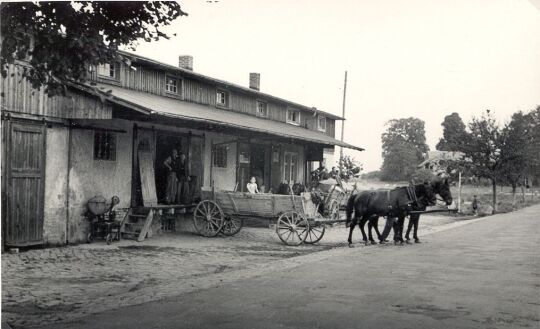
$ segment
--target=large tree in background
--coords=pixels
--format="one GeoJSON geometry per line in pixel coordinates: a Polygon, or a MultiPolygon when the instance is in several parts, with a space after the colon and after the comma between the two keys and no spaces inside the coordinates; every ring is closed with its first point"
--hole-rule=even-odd
{"type": "Polygon", "coordinates": [[[502,176],[503,164],[505,160],[502,154],[502,146],[504,142],[504,138],[501,129],[488,109],[480,118],[473,118],[468,126],[470,131],[467,144],[462,150],[465,154],[466,158],[469,162],[473,173],[478,177],[486,178],[490,180],[492,184],[492,204],[494,213],[498,210],[497,193],[497,184],[503,181],[502,176]]]}
{"type": "Polygon", "coordinates": [[[424,121],[417,118],[409,117],[411,118],[394,119],[386,122],[387,130],[382,134],[383,164],[381,168],[381,179],[389,181],[409,180],[415,171],[418,164],[423,161],[424,155],[429,149],[426,143],[424,121]]]}
{"type": "Polygon", "coordinates": [[[513,200],[512,205],[515,206],[516,200],[516,192],[518,185],[522,184],[528,173],[528,169],[533,165],[532,161],[534,157],[532,148],[533,142],[533,129],[534,123],[528,115],[524,114],[520,111],[513,114],[510,122],[506,124],[502,131],[501,152],[501,165],[499,170],[503,179],[512,186],[513,200]]]}
{"type": "Polygon", "coordinates": [[[436,146],[436,149],[442,151],[460,151],[466,140],[467,133],[466,132],[466,127],[458,113],[454,112],[453,114],[447,115],[441,125],[443,126],[443,138],[440,139],[436,146]]]}
{"type": "Polygon", "coordinates": [[[531,125],[530,130],[530,142],[528,146],[529,154],[528,164],[527,169],[527,175],[535,181],[536,181],[536,184],[540,184],[540,105],[536,109],[527,114],[527,119],[531,125]]]}
{"type": "Polygon", "coordinates": [[[23,76],[30,81],[35,89],[45,85],[45,91],[50,95],[63,93],[65,89],[64,80],[84,81],[89,65],[94,65],[121,60],[128,61],[116,52],[119,46],[126,46],[133,50],[138,40],[151,41],[169,37],[161,31],[160,27],[168,25],[179,16],[186,15],[178,2],[170,1],[140,2],[128,1],[80,1],[72,2],[63,1],[59,2],[16,2],[0,4],[1,26],[0,31],[3,38],[1,46],[1,71],[4,78],[7,73],[8,65],[16,60],[27,60],[31,66],[24,67],[23,76]]]}

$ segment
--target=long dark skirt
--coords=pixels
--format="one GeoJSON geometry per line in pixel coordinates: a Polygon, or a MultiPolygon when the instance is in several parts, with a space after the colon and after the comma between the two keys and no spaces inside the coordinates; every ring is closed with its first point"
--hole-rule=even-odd
{"type": "Polygon", "coordinates": [[[178,197],[178,180],[177,176],[175,172],[169,172],[167,179],[167,185],[166,189],[165,200],[167,204],[172,204],[176,202],[178,197]]]}
{"type": "Polygon", "coordinates": [[[176,200],[178,204],[187,204],[191,203],[189,189],[189,183],[186,177],[179,177],[177,187],[177,195],[176,200]]]}

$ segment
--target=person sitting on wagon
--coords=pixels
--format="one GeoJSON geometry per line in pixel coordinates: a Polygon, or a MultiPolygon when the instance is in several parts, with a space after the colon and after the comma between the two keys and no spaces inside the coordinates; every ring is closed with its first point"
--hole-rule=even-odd
{"type": "Polygon", "coordinates": [[[252,176],[249,183],[247,183],[247,186],[246,186],[249,193],[260,193],[258,189],[257,183],[256,182],[256,178],[253,176],[252,176]]]}
{"type": "Polygon", "coordinates": [[[340,173],[339,172],[335,166],[333,166],[329,174],[330,177],[336,179],[338,178],[340,173]]]}

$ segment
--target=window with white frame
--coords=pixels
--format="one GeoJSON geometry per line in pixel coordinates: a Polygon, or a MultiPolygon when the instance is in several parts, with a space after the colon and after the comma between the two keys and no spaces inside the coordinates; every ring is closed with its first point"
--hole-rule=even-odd
{"type": "Polygon", "coordinates": [[[318,130],[324,132],[326,132],[326,117],[324,116],[319,115],[318,118],[318,130]]]}
{"type": "Polygon", "coordinates": [[[268,111],[267,104],[266,102],[258,101],[257,102],[257,115],[261,117],[268,117],[268,111]]]}
{"type": "Polygon", "coordinates": [[[287,123],[298,125],[300,124],[300,112],[295,110],[289,109],[287,109],[287,123]]]}
{"type": "Polygon", "coordinates": [[[285,152],[284,155],[284,161],[283,180],[288,182],[289,183],[295,183],[297,182],[298,172],[298,155],[297,153],[289,152],[285,152]]]}
{"type": "Polygon", "coordinates": [[[98,65],[97,72],[99,76],[103,77],[112,78],[116,78],[115,64],[106,63],[98,65]]]}
{"type": "Polygon", "coordinates": [[[228,107],[229,103],[229,95],[226,91],[220,90],[218,90],[216,94],[216,104],[219,106],[228,107]]]}
{"type": "Polygon", "coordinates": [[[177,94],[178,92],[179,87],[180,83],[179,79],[169,76],[166,77],[166,82],[165,86],[166,92],[170,93],[174,93],[177,94]]]}

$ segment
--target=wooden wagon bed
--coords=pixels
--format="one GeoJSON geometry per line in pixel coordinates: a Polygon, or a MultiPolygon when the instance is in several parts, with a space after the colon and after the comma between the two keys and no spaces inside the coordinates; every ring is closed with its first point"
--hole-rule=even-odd
{"type": "Polygon", "coordinates": [[[216,192],[214,199],[220,206],[225,214],[269,218],[276,218],[284,212],[289,211],[305,212],[305,202],[303,196],[289,195],[267,194],[255,194],[240,192],[232,192],[224,191],[222,192],[216,192]]]}

